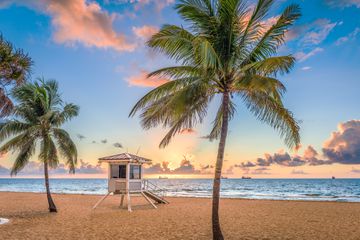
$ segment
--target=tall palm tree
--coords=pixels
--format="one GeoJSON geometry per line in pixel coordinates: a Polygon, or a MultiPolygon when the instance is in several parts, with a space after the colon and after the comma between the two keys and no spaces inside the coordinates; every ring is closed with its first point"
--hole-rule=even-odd
{"type": "Polygon", "coordinates": [[[11,87],[18,86],[26,82],[27,78],[30,76],[31,68],[33,64],[31,58],[20,49],[15,49],[12,44],[4,39],[2,35],[0,35],[0,117],[6,116],[10,114],[13,108],[13,103],[10,98],[8,92],[11,87]]]}
{"type": "Polygon", "coordinates": [[[170,81],[149,92],[137,102],[130,113],[133,117],[137,112],[142,111],[140,115],[142,127],[146,129],[161,125],[170,129],[161,142],[159,147],[165,147],[175,135],[185,129],[192,128],[198,123],[202,123],[207,113],[207,109],[211,101],[218,96],[222,99],[210,133],[207,137],[212,140],[220,138],[218,149],[213,187],[212,222],[214,239],[223,239],[219,219],[219,202],[220,182],[229,121],[233,118],[236,109],[235,98],[237,96],[257,119],[270,125],[278,131],[290,148],[299,144],[300,140],[298,123],[293,117],[292,113],[285,108],[282,102],[282,96],[285,91],[285,87],[276,77],[280,74],[289,73],[295,62],[293,55],[281,56],[276,55],[278,48],[285,42],[285,34],[296,19],[300,17],[300,10],[298,5],[289,5],[270,27],[266,23],[269,11],[275,0],[258,0],[256,7],[251,7],[241,0],[181,0],[175,7],[178,13],[186,23],[187,28],[174,25],[164,25],[158,33],[154,34],[148,42],[148,46],[156,51],[164,54],[179,64],[178,66],[162,68],[149,74],[149,76],[168,77],[170,81]]]}
{"type": "Polygon", "coordinates": [[[36,147],[39,143],[39,152],[38,159],[43,164],[46,190],[49,207],[49,212],[58,212],[51,196],[49,184],[49,168],[56,168],[59,163],[59,153],[64,157],[71,173],[75,173],[75,167],[77,163],[77,150],[75,145],[66,131],[61,127],[65,122],[78,115],[79,107],[73,104],[64,104],[58,91],[58,85],[56,81],[52,80],[45,81],[44,79],[40,79],[34,83],[27,83],[12,90],[12,95],[18,105],[14,107],[12,118],[3,123],[0,123],[0,143],[4,142],[0,148],[0,152],[5,152],[12,151],[17,152],[17,156],[11,170],[11,175],[15,175],[23,169],[31,157],[35,154],[36,147]]]}

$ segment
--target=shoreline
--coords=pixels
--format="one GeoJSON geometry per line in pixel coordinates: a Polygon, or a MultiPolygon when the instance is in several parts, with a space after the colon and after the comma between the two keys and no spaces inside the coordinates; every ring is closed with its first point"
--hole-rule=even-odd
{"type": "MultiPolygon", "coordinates": [[[[12,222],[0,226],[0,235],[5,239],[95,239],[126,239],[139,240],[143,239],[152,240],[184,239],[205,240],[211,239],[211,198],[183,198],[179,197],[167,198],[171,204],[163,205],[157,205],[157,209],[152,208],[143,197],[131,197],[133,212],[129,213],[126,208],[119,208],[120,196],[110,196],[95,210],[91,209],[99,199],[99,195],[63,194],[53,194],[54,201],[58,209],[58,213],[48,213],[46,194],[38,193],[28,193],[0,192],[0,217],[7,218],[12,222]]],[[[337,239],[358,240],[360,235],[360,203],[328,202],[293,201],[261,200],[231,199],[221,199],[220,204],[220,219],[225,239],[293,239],[298,240],[302,239],[319,240],[337,239]]]]}
{"type": "MultiPolygon", "coordinates": [[[[261,199],[249,198],[225,197],[221,197],[220,200],[231,200],[258,201],[265,201],[286,202],[299,202],[308,203],[306,202],[315,203],[337,203],[356,204],[360,204],[360,200],[359,202],[342,201],[320,200],[302,200],[296,199],[292,200],[286,199],[261,199]]],[[[94,196],[100,197],[105,195],[103,194],[98,194],[76,193],[59,193],[53,192],[55,193],[51,193],[51,195],[62,195],[67,196],[65,195],[74,196],[91,196],[96,197],[94,196]]],[[[212,199],[212,197],[207,197],[201,196],[197,197],[193,196],[167,196],[164,198],[169,199],[183,199],[181,198],[188,199],[212,199]]],[[[2,193],[6,193],[10,194],[12,193],[29,194],[44,195],[46,191],[42,192],[30,192],[4,191],[0,191],[0,196],[2,193]]],[[[111,195],[109,196],[113,196],[115,195],[111,195]]]]}

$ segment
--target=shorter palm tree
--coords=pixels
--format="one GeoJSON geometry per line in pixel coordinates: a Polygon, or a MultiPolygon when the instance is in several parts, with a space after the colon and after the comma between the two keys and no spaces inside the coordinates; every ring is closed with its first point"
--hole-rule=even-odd
{"type": "Polygon", "coordinates": [[[68,133],[60,127],[65,122],[78,115],[79,107],[73,104],[64,104],[58,91],[58,85],[56,81],[52,80],[45,81],[44,79],[39,79],[34,83],[27,83],[12,90],[12,96],[18,104],[14,108],[12,117],[5,122],[0,124],[0,143],[4,143],[0,147],[0,152],[5,152],[12,151],[18,153],[11,171],[11,175],[15,175],[22,170],[29,161],[31,157],[35,154],[37,145],[39,144],[39,153],[38,157],[44,167],[44,173],[46,190],[49,207],[49,212],[58,212],[51,196],[49,184],[49,168],[56,168],[59,163],[59,159],[58,152],[64,157],[71,173],[75,173],[75,167],[77,163],[77,150],[75,145],[68,133]]]}
{"type": "Polygon", "coordinates": [[[31,69],[33,62],[29,56],[20,49],[15,49],[12,44],[4,39],[2,35],[0,35],[0,117],[8,116],[11,112],[13,108],[13,103],[9,96],[8,91],[11,87],[20,85],[25,83],[27,79],[30,75],[31,69]]]}

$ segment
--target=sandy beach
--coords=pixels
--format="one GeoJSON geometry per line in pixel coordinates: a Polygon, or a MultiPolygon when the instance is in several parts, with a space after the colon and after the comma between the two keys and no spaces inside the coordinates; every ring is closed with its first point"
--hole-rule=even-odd
{"type": "MultiPolygon", "coordinates": [[[[211,200],[203,198],[168,198],[170,205],[159,205],[158,209],[153,209],[143,198],[133,198],[134,211],[131,213],[119,208],[119,196],[111,196],[93,212],[92,207],[101,196],[91,195],[72,195],[54,194],[53,196],[59,211],[56,215],[47,212],[47,203],[45,194],[27,193],[16,193],[0,192],[0,217],[10,218],[11,223],[0,226],[0,233],[1,239],[148,239],[211,239],[211,225],[210,218],[211,200]]],[[[225,239],[360,239],[360,203],[316,202],[256,200],[222,199],[220,213],[225,239]]]]}

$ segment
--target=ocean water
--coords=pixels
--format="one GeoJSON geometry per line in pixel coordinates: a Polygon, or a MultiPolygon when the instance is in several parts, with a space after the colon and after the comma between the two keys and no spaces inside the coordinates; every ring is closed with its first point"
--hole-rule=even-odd
{"type": "MultiPolygon", "coordinates": [[[[221,179],[221,196],[228,198],[262,199],[283,200],[296,200],[327,201],[360,202],[360,179],[221,179]]],[[[150,181],[166,191],[166,196],[197,197],[211,197],[212,191],[212,179],[150,179],[150,181]]],[[[50,179],[50,186],[53,193],[80,194],[105,194],[107,190],[107,179],[50,179]]],[[[6,179],[0,179],[0,191],[23,192],[44,192],[44,179],[28,179],[8,178],[6,179]]]]}

